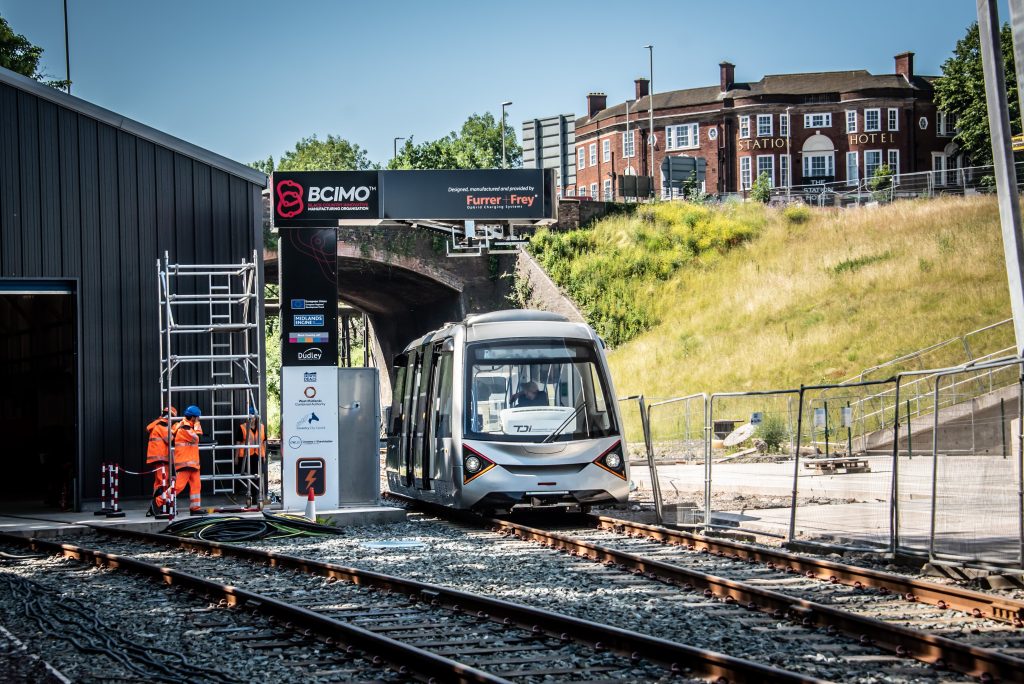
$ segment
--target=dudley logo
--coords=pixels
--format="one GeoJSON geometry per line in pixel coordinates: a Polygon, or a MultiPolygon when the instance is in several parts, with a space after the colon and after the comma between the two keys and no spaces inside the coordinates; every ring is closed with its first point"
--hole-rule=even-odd
{"type": "Polygon", "coordinates": [[[277,185],[276,189],[277,197],[276,210],[278,215],[283,218],[291,218],[300,214],[304,209],[303,195],[304,191],[301,185],[292,180],[282,180],[277,185]]]}

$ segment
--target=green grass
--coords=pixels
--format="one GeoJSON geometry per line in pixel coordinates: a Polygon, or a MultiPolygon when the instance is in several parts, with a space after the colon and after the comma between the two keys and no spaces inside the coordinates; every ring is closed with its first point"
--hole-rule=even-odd
{"type": "MultiPolygon", "coordinates": [[[[655,205],[632,216],[617,216],[599,222],[590,230],[536,236],[533,249],[546,269],[580,303],[597,330],[615,347],[609,356],[618,393],[668,398],[703,391],[726,391],[795,387],[804,384],[842,381],[876,364],[1011,316],[996,203],[993,197],[915,201],[865,209],[768,208],[751,204],[710,208],[676,203],[655,205]]],[[[989,346],[1012,343],[1012,332],[1003,328],[989,346]]],[[[947,360],[935,357],[932,366],[947,360]]]]}

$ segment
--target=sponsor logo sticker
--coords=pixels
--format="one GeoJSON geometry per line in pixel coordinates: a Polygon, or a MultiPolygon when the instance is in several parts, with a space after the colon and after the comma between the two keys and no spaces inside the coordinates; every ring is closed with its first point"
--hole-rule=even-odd
{"type": "Polygon", "coordinates": [[[293,317],[293,325],[297,327],[324,327],[324,314],[295,314],[293,317]]]}
{"type": "Polygon", "coordinates": [[[304,390],[304,396],[309,399],[315,398],[317,394],[316,388],[312,386],[307,386],[304,390]]]}
{"type": "Polygon", "coordinates": [[[306,344],[321,344],[329,342],[329,332],[310,332],[308,333],[289,333],[289,343],[306,344]]]}
{"type": "Polygon", "coordinates": [[[302,213],[305,208],[303,200],[304,188],[298,183],[292,180],[281,180],[277,185],[276,189],[277,199],[276,206],[277,214],[283,218],[292,218],[302,213]]]}
{"type": "Polygon", "coordinates": [[[317,372],[304,372],[303,381],[309,383],[313,383],[317,382],[317,372]]]}
{"type": "Polygon", "coordinates": [[[297,353],[297,359],[304,361],[317,361],[321,359],[323,355],[322,349],[313,347],[297,353]]]}

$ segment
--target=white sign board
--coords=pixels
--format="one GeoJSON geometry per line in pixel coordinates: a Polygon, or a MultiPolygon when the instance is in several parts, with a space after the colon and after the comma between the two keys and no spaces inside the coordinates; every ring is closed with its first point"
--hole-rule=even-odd
{"type": "Polygon", "coordinates": [[[826,412],[824,408],[816,408],[814,411],[814,427],[826,427],[826,412]]]}
{"type": "Polygon", "coordinates": [[[318,509],[337,508],[339,503],[337,369],[333,366],[284,366],[282,370],[282,464],[283,502],[285,510],[301,510],[305,507],[309,487],[314,486],[318,509]]]}
{"type": "Polygon", "coordinates": [[[750,423],[755,426],[761,424],[763,421],[763,412],[753,412],[750,419],[750,423]]]}
{"type": "Polygon", "coordinates": [[[852,411],[852,407],[843,407],[841,410],[841,418],[843,427],[851,428],[853,426],[852,411]]]}

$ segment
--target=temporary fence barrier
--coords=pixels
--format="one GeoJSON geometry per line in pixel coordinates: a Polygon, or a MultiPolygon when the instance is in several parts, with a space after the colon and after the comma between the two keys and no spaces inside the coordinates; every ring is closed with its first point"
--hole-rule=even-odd
{"type": "Polygon", "coordinates": [[[642,444],[642,456],[636,459],[635,446],[629,447],[626,456],[631,466],[632,482],[637,488],[633,500],[644,501],[649,493],[650,501],[654,506],[658,523],[663,522],[663,508],[659,482],[651,442],[648,414],[644,395],[633,395],[617,399],[622,407],[620,411],[623,420],[622,431],[627,444],[637,444],[635,431],[638,425],[641,432],[639,443],[642,444]],[[649,473],[649,479],[641,479],[632,467],[640,463],[646,463],[649,473]],[[636,408],[635,419],[630,414],[629,407],[635,404],[636,408]]]}
{"type": "Polygon", "coordinates": [[[711,532],[726,530],[750,531],[832,549],[849,549],[919,555],[937,562],[1024,567],[1024,401],[1024,358],[982,358],[956,367],[904,371],[890,378],[765,391],[698,394],[646,403],[642,394],[624,398],[639,414],[633,422],[642,428],[647,475],[640,468],[631,473],[642,497],[649,491],[659,522],[711,532]],[[702,439],[696,439],[695,426],[703,413],[702,439]]]}

